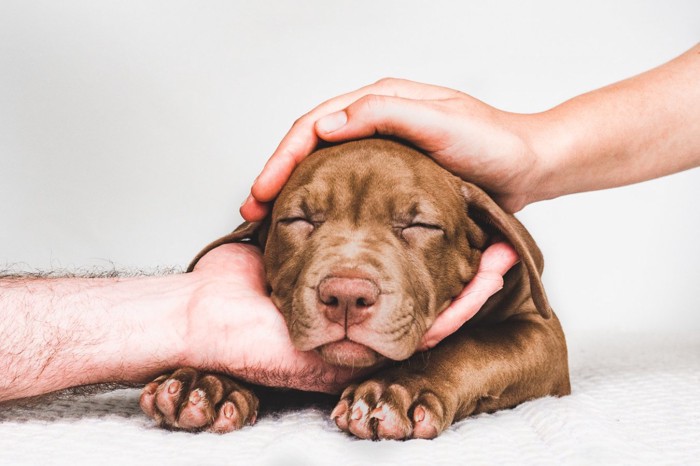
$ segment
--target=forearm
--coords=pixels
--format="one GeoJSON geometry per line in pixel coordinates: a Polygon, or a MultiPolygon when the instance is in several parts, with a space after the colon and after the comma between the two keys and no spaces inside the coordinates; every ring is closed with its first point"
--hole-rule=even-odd
{"type": "Polygon", "coordinates": [[[540,156],[539,181],[531,201],[553,198],[565,194],[621,186],[677,172],[700,165],[700,44],[666,64],[635,77],[577,97],[541,114],[534,115],[527,122],[533,148],[540,156]]]}
{"type": "Polygon", "coordinates": [[[0,401],[33,396],[80,385],[110,382],[144,382],[156,374],[177,366],[182,356],[188,299],[193,285],[186,275],[172,275],[160,277],[115,278],[0,278],[0,401]]]}

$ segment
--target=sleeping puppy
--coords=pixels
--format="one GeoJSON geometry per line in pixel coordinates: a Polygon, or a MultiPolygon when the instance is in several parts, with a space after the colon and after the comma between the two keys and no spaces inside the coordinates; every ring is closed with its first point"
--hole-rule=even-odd
{"type": "MultiPolygon", "coordinates": [[[[454,422],[472,414],[512,407],[526,400],[549,395],[562,396],[570,393],[566,343],[562,330],[548,303],[540,278],[543,267],[542,254],[529,234],[513,216],[504,213],[483,190],[450,174],[425,155],[397,142],[370,138],[318,150],[299,165],[277,199],[271,214],[264,222],[243,224],[234,232],[210,244],[192,261],[189,271],[205,253],[222,244],[247,240],[262,247],[272,300],[284,316],[293,344],[301,351],[316,351],[330,364],[357,367],[385,366],[364,382],[347,387],[331,415],[339,429],[365,439],[434,438],[454,422]],[[496,238],[505,238],[513,245],[522,260],[505,275],[503,289],[491,297],[475,317],[429,352],[412,356],[424,332],[476,274],[483,250],[496,238]]],[[[254,422],[259,402],[250,387],[226,376],[186,368],[160,377],[143,389],[141,408],[166,428],[228,432],[254,422]],[[167,390],[171,380],[180,380],[180,390],[167,390]]]]}

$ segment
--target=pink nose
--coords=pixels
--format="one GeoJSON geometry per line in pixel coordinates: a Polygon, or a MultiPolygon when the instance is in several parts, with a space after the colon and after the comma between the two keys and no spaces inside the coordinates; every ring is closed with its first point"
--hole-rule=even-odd
{"type": "Polygon", "coordinates": [[[338,323],[347,327],[357,324],[367,319],[372,313],[373,308],[379,297],[379,289],[373,281],[361,278],[327,277],[318,285],[318,294],[319,304],[322,308],[325,315],[330,321],[338,323]]]}

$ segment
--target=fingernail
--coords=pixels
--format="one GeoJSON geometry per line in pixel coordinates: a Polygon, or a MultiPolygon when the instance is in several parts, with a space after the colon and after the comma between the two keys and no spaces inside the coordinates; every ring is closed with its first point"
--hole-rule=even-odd
{"type": "Polygon", "coordinates": [[[340,111],[328,115],[322,118],[317,121],[317,129],[321,132],[326,133],[330,133],[337,130],[343,126],[347,123],[347,116],[344,111],[340,111]]]}
{"type": "Polygon", "coordinates": [[[432,341],[426,341],[423,346],[423,351],[426,351],[432,349],[436,344],[435,342],[431,340],[432,341]]]}

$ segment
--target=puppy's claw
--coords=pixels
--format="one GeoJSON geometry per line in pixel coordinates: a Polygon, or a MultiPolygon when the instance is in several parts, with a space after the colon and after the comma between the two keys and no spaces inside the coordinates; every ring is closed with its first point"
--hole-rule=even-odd
{"type": "Polygon", "coordinates": [[[416,423],[423,421],[425,417],[425,408],[419,405],[415,408],[413,418],[416,423]]]}
{"type": "Polygon", "coordinates": [[[205,399],[205,396],[202,390],[198,389],[191,391],[189,398],[189,402],[192,404],[198,404],[203,400],[205,399]]]}
{"type": "Polygon", "coordinates": [[[348,428],[348,416],[349,404],[347,400],[342,400],[334,409],[331,414],[331,419],[335,421],[337,427],[346,432],[348,428]]]}
{"type": "Polygon", "coordinates": [[[159,420],[159,414],[155,407],[155,394],[159,384],[155,382],[151,382],[145,386],[140,396],[139,401],[139,405],[146,415],[153,419],[159,420]]]}
{"type": "Polygon", "coordinates": [[[401,414],[397,408],[391,406],[387,403],[383,403],[374,411],[381,410],[381,414],[377,417],[378,421],[376,427],[377,433],[377,437],[383,439],[391,439],[395,440],[409,438],[411,437],[412,429],[411,423],[407,420],[405,416],[401,414]]]}
{"type": "Polygon", "coordinates": [[[387,413],[388,409],[387,405],[383,403],[379,403],[375,409],[370,413],[370,419],[378,419],[376,420],[381,421],[385,420],[387,413]]]}
{"type": "Polygon", "coordinates": [[[416,438],[428,439],[435,438],[438,434],[440,430],[438,426],[440,423],[439,419],[443,412],[442,405],[438,400],[434,394],[427,393],[420,398],[420,403],[416,405],[413,411],[413,437],[416,438]]]}
{"type": "Polygon", "coordinates": [[[167,391],[168,393],[173,395],[177,393],[178,393],[181,388],[181,385],[179,381],[174,379],[172,379],[167,382],[167,391]]]}
{"type": "Polygon", "coordinates": [[[331,413],[330,418],[331,420],[335,420],[340,417],[342,417],[346,415],[348,409],[348,405],[347,401],[343,400],[337,405],[336,406],[331,413]]]}
{"type": "Polygon", "coordinates": [[[413,438],[431,439],[437,437],[438,433],[438,429],[433,415],[419,404],[414,411],[414,421],[413,438]]]}
{"type": "Polygon", "coordinates": [[[222,411],[225,417],[231,419],[233,418],[236,413],[235,407],[232,402],[227,402],[225,403],[224,403],[222,411]]]}

